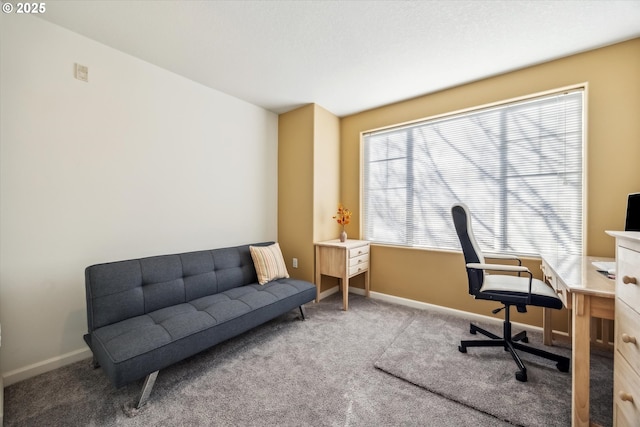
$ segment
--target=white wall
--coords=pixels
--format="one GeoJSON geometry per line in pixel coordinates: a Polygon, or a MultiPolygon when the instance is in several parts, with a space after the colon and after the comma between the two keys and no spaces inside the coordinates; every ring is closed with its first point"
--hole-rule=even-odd
{"type": "Polygon", "coordinates": [[[1,368],[6,385],[90,355],[81,337],[86,331],[84,268],[94,263],[277,239],[277,115],[196,83],[32,16],[1,14],[0,78],[0,318],[2,329],[1,368]],[[73,68],[75,62],[89,66],[89,84],[74,79],[73,68]]]}

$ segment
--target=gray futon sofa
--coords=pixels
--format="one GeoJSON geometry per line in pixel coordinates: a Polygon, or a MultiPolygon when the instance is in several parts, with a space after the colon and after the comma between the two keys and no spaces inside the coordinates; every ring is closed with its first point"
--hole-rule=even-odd
{"type": "MultiPolygon", "coordinates": [[[[88,333],[83,337],[93,353],[94,366],[101,366],[114,385],[118,387],[146,377],[140,396],[134,406],[139,408],[146,403],[159,370],[211,347],[298,307],[304,320],[303,304],[315,300],[316,288],[311,282],[287,278],[274,280],[263,285],[259,285],[249,245],[160,256],[93,265],[85,269],[88,333]]],[[[266,247],[274,242],[253,244],[266,247]]]]}

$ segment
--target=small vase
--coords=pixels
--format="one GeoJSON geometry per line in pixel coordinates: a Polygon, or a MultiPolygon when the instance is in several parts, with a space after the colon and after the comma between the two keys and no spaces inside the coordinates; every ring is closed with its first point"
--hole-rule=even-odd
{"type": "Polygon", "coordinates": [[[340,236],[339,238],[340,242],[345,242],[347,239],[347,234],[343,227],[342,233],[341,231],[340,236]]]}

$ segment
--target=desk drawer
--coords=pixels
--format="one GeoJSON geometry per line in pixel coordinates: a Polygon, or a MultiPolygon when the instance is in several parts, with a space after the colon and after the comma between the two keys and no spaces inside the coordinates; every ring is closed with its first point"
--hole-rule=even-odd
{"type": "Polygon", "coordinates": [[[640,379],[638,376],[620,355],[616,354],[614,362],[615,363],[614,380],[614,415],[617,426],[636,426],[640,425],[640,379]],[[624,395],[628,399],[630,396],[634,401],[627,400],[623,400],[624,395]]]}
{"type": "Polygon", "coordinates": [[[571,295],[566,288],[565,288],[561,286],[556,289],[556,293],[563,303],[564,307],[570,310],[572,309],[572,299],[571,295]]]}
{"type": "MultiPolygon", "coordinates": [[[[615,339],[617,352],[624,358],[635,371],[638,376],[640,373],[640,330],[637,329],[640,324],[640,315],[625,303],[617,298],[615,310],[615,339]]],[[[638,396],[638,405],[640,405],[640,396],[638,396]]]]}
{"type": "Polygon", "coordinates": [[[541,269],[543,276],[543,281],[547,282],[549,284],[555,289],[556,289],[554,285],[555,279],[555,278],[552,273],[551,270],[543,260],[541,263],[540,269],[541,269]]]}
{"type": "Polygon", "coordinates": [[[640,252],[635,251],[619,245],[617,252],[616,291],[616,296],[631,306],[636,308],[640,307],[640,252]],[[624,283],[625,281],[630,283],[624,283]]]}
{"type": "Polygon", "coordinates": [[[552,287],[552,288],[561,300],[563,304],[567,309],[571,309],[572,302],[571,297],[566,288],[560,284],[558,278],[554,275],[552,270],[545,265],[544,261],[541,265],[541,269],[543,273],[543,281],[552,287]]]}
{"type": "Polygon", "coordinates": [[[369,245],[363,245],[349,250],[349,258],[354,258],[369,253],[369,245]]]}

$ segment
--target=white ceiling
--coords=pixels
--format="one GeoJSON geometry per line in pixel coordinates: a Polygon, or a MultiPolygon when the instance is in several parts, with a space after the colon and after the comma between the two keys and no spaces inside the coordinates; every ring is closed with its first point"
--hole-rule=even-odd
{"type": "Polygon", "coordinates": [[[461,0],[400,1],[69,1],[48,0],[46,13],[40,17],[107,45],[210,87],[278,113],[314,102],[339,116],[343,116],[576,53],[608,45],[640,36],[640,0],[607,1],[593,0],[466,1],[461,0]]]}

